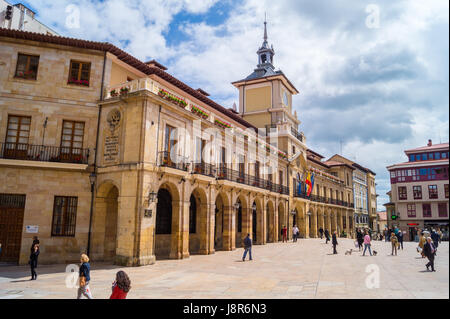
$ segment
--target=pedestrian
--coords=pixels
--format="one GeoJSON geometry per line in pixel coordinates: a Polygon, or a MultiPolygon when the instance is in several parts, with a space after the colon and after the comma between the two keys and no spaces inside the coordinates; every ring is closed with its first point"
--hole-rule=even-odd
{"type": "Polygon", "coordinates": [[[443,234],[441,230],[440,229],[439,227],[437,232],[439,236],[439,245],[441,243],[443,234]]]}
{"type": "Polygon", "coordinates": [[[338,245],[337,238],[337,233],[338,232],[334,231],[332,237],[333,253],[333,254],[337,254],[336,246],[338,245]]]}
{"type": "Polygon", "coordinates": [[[323,235],[324,231],[322,227],[320,227],[319,230],[320,238],[323,239],[323,235]]]}
{"type": "Polygon", "coordinates": [[[81,265],[79,271],[79,285],[77,299],[81,299],[82,295],[83,295],[89,299],[93,299],[89,286],[90,279],[90,267],[89,258],[86,254],[82,254],[81,257],[80,262],[81,260],[81,265]]]}
{"type": "Polygon", "coordinates": [[[394,232],[396,236],[398,236],[399,230],[397,226],[394,227],[394,232]]]}
{"type": "Polygon", "coordinates": [[[364,247],[363,256],[365,256],[365,253],[368,248],[370,255],[371,256],[372,256],[371,245],[371,238],[368,232],[366,230],[364,238],[364,247]]]}
{"type": "Polygon", "coordinates": [[[358,248],[360,252],[363,246],[364,240],[364,238],[363,233],[358,229],[357,232],[357,236],[358,248]]]}
{"type": "Polygon", "coordinates": [[[433,229],[431,234],[431,238],[435,247],[436,251],[437,249],[439,244],[439,240],[440,236],[439,235],[436,231],[436,230],[433,229]]]}
{"type": "Polygon", "coordinates": [[[427,257],[429,261],[426,265],[427,270],[429,270],[430,265],[431,267],[431,271],[435,273],[434,262],[436,250],[436,249],[430,237],[427,238],[427,242],[424,246],[424,253],[426,257],[427,257]]]}
{"type": "Polygon", "coordinates": [[[126,299],[127,295],[131,288],[131,283],[129,278],[127,274],[123,271],[119,271],[116,275],[116,279],[113,283],[112,288],[112,293],[110,297],[110,299],[126,299]]]}
{"type": "Polygon", "coordinates": [[[299,236],[299,230],[296,224],[293,228],[293,242],[297,242],[297,240],[299,236]]]}
{"type": "Polygon", "coordinates": [[[282,242],[287,242],[287,227],[284,225],[282,229],[282,242]]]}
{"type": "Polygon", "coordinates": [[[394,255],[394,251],[396,256],[397,254],[398,239],[397,236],[395,234],[395,232],[392,232],[390,237],[392,248],[392,254],[390,255],[394,255]]]}
{"type": "Polygon", "coordinates": [[[422,230],[420,230],[419,233],[419,240],[418,247],[417,251],[421,254],[422,258],[425,258],[425,255],[423,250],[425,245],[427,241],[426,237],[422,230]]]}
{"type": "Polygon", "coordinates": [[[35,244],[40,245],[40,242],[37,236],[34,236],[33,239],[32,245],[30,251],[32,254],[34,251],[34,246],[37,245],[35,244]]]}
{"type": "Polygon", "coordinates": [[[325,232],[326,243],[327,245],[328,241],[330,241],[330,235],[328,229],[325,229],[325,230],[324,234],[325,232]]]}
{"type": "Polygon", "coordinates": [[[245,237],[244,242],[244,252],[242,260],[245,261],[245,259],[247,255],[248,252],[249,254],[249,259],[251,262],[252,258],[252,241],[250,237],[250,234],[247,234],[247,237],[245,237]]]}
{"type": "Polygon", "coordinates": [[[37,274],[35,270],[37,267],[38,261],[38,257],[40,252],[39,248],[39,244],[36,244],[32,246],[34,250],[33,250],[30,255],[29,263],[31,270],[31,280],[36,280],[37,278],[37,274]]]}
{"type": "Polygon", "coordinates": [[[399,229],[398,236],[397,234],[399,245],[399,250],[401,246],[402,251],[403,249],[403,237],[404,235],[402,231],[400,230],[399,229]]]}

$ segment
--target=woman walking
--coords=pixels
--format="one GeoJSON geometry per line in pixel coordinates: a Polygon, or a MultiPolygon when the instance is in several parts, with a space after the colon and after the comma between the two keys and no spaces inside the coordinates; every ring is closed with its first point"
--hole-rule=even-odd
{"type": "Polygon", "coordinates": [[[35,244],[34,246],[33,244],[33,250],[30,255],[29,263],[31,270],[31,276],[32,276],[31,280],[36,280],[37,278],[37,274],[35,270],[37,268],[38,258],[40,252],[39,248],[39,244],[35,244]]]}
{"type": "Polygon", "coordinates": [[[116,275],[116,279],[113,283],[112,290],[112,294],[109,299],[126,299],[127,295],[131,288],[131,283],[129,278],[127,274],[123,271],[119,271],[116,275]]]}
{"type": "Polygon", "coordinates": [[[364,247],[363,256],[365,256],[365,253],[368,248],[370,255],[371,256],[372,256],[371,245],[371,240],[370,236],[366,230],[364,238],[364,247]]]}
{"type": "Polygon", "coordinates": [[[90,278],[90,268],[89,259],[87,255],[82,253],[81,258],[81,265],[79,271],[79,286],[77,299],[81,299],[82,295],[83,295],[89,299],[93,299],[89,286],[90,278]]]}

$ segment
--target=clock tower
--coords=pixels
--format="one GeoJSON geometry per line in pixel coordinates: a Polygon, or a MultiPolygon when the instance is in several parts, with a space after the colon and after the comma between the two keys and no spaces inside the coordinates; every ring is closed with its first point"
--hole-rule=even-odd
{"type": "Polygon", "coordinates": [[[239,91],[239,114],[247,121],[258,128],[278,131],[278,147],[291,157],[303,150],[306,150],[306,142],[303,134],[298,133],[298,127],[301,123],[297,118],[297,114],[292,110],[292,96],[298,94],[299,92],[281,70],[275,70],[274,63],[274,57],[275,53],[273,45],[269,46],[267,31],[267,23],[265,20],[264,25],[264,34],[262,46],[257,50],[258,62],[256,69],[246,78],[232,83],[239,91]]]}

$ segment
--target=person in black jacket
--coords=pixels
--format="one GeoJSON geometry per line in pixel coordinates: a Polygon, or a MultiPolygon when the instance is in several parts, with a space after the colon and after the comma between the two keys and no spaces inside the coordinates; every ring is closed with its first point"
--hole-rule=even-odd
{"type": "Polygon", "coordinates": [[[326,243],[327,244],[329,240],[330,242],[330,235],[328,229],[325,229],[325,233],[326,243]]]}
{"type": "Polygon", "coordinates": [[[323,239],[323,235],[324,231],[322,227],[319,228],[320,238],[323,239]]]}
{"type": "Polygon", "coordinates": [[[401,248],[403,251],[403,233],[400,229],[397,236],[398,240],[398,242],[400,247],[398,248],[401,248]]]}
{"type": "Polygon", "coordinates": [[[247,255],[248,252],[249,254],[249,260],[252,260],[252,250],[251,252],[252,246],[252,241],[250,237],[250,234],[247,234],[247,236],[244,240],[244,250],[245,248],[244,254],[242,259],[244,262],[247,255]]]}
{"type": "Polygon", "coordinates": [[[333,253],[333,254],[337,254],[336,246],[338,245],[337,238],[337,232],[335,231],[332,236],[333,253]]]}
{"type": "Polygon", "coordinates": [[[360,252],[363,246],[364,240],[364,238],[363,234],[360,229],[357,230],[357,236],[356,234],[358,245],[359,250],[360,252]]]}
{"type": "Polygon", "coordinates": [[[427,243],[425,244],[423,249],[424,255],[428,258],[429,262],[426,265],[427,270],[429,270],[430,265],[433,272],[435,271],[434,266],[434,262],[436,249],[430,237],[427,238],[427,243]]]}
{"type": "Polygon", "coordinates": [[[32,277],[31,280],[36,280],[37,278],[37,272],[36,274],[35,268],[37,268],[38,258],[40,252],[39,249],[39,244],[32,245],[34,250],[32,253],[31,251],[29,263],[31,269],[31,273],[32,277]]]}
{"type": "Polygon", "coordinates": [[[40,242],[37,236],[34,236],[33,239],[32,245],[30,251],[30,253],[33,253],[34,251],[34,247],[37,243],[38,246],[40,243],[40,242]]]}

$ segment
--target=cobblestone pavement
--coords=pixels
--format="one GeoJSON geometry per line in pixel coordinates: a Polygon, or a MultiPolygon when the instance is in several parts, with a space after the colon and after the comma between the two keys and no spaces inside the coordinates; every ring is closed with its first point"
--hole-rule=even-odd
{"type": "MultiPolygon", "coordinates": [[[[392,256],[390,243],[375,241],[372,246],[378,252],[377,256],[363,256],[357,251],[345,256],[345,251],[354,247],[353,240],[339,239],[338,255],[332,255],[332,246],[319,239],[304,239],[294,243],[279,243],[253,247],[253,261],[241,262],[243,248],[232,252],[218,252],[214,255],[204,256],[193,256],[184,260],[162,260],[151,266],[124,269],[113,265],[96,263],[92,264],[91,279],[91,288],[94,298],[109,298],[112,283],[118,270],[123,269],[128,273],[132,282],[132,289],[129,294],[128,298],[177,299],[214,299],[295,298],[351,298],[362,299],[371,298],[449,298],[449,242],[443,242],[439,247],[436,259],[436,272],[427,272],[425,266],[427,260],[420,257],[415,248],[417,243],[407,242],[397,256],[392,256]],[[376,287],[376,271],[379,270],[379,288],[376,287]],[[367,283],[375,288],[367,289],[367,283]]],[[[38,281],[30,281],[29,268],[25,266],[0,266],[0,299],[35,298],[45,298],[72,299],[76,297],[76,289],[66,287],[66,265],[40,265],[37,270],[38,281]]]]}

